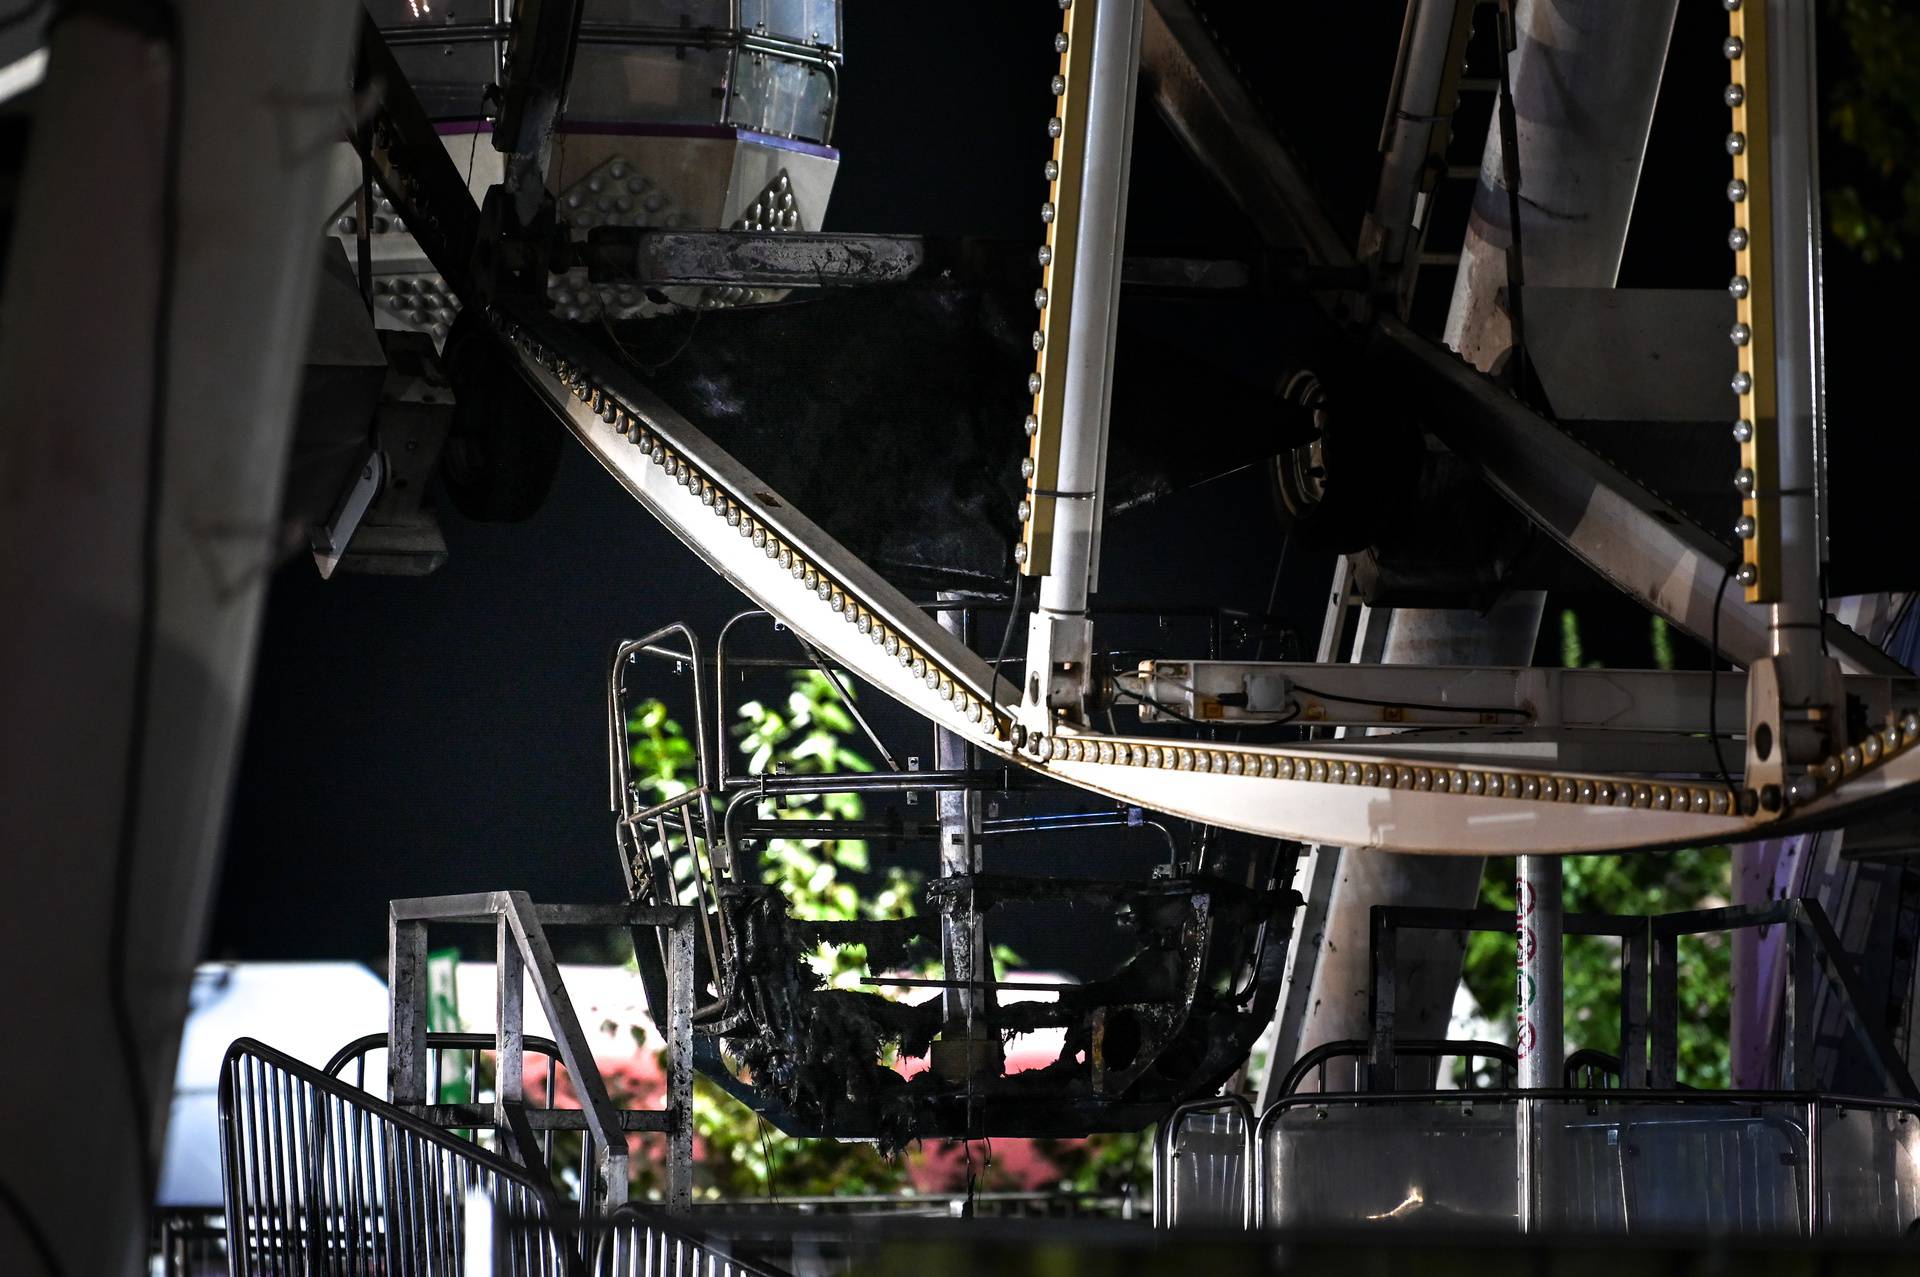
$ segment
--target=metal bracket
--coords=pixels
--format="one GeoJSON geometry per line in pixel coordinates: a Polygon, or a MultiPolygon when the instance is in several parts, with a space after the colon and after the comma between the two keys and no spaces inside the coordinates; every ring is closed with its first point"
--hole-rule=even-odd
{"type": "Polygon", "coordinates": [[[370,449],[356,476],[343,493],[328,522],[311,530],[312,551],[323,580],[331,577],[345,553],[353,535],[384,484],[387,465],[384,455],[378,449],[370,449]]]}
{"type": "MultiPolygon", "coordinates": [[[[389,919],[389,1093],[394,1103],[436,1121],[442,1116],[427,1105],[426,962],[428,925],[492,925],[499,944],[496,1041],[498,1076],[494,1118],[523,1165],[540,1164],[531,1135],[536,1123],[524,1105],[523,975],[529,974],[564,1063],[582,1100],[579,1119],[592,1142],[595,1184],[581,1186],[583,1213],[603,1213],[627,1200],[630,1180],[626,1131],[655,1129],[668,1135],[667,1209],[681,1212],[691,1206],[694,955],[695,910],[679,906],[591,905],[535,905],[524,892],[509,891],[391,901],[389,919]],[[566,990],[545,933],[548,925],[659,929],[667,934],[667,1006],[649,1005],[667,1035],[667,1103],[663,1111],[621,1111],[613,1102],[566,990]]],[[[453,1124],[472,1125],[470,1114],[443,1115],[453,1124]]],[[[538,1113],[542,1125],[551,1123],[560,1110],[538,1113]]]]}

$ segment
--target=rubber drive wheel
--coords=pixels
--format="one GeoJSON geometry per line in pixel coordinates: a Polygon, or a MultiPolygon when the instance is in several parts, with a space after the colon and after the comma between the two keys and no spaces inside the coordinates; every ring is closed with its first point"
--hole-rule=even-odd
{"type": "Polygon", "coordinates": [[[1411,503],[1419,473],[1423,436],[1409,411],[1386,388],[1374,386],[1359,369],[1329,381],[1313,370],[1299,369],[1283,379],[1279,387],[1284,436],[1299,441],[1272,458],[1270,477],[1275,511],[1283,530],[1303,548],[1330,553],[1353,553],[1378,543],[1397,530],[1411,503]]]}
{"type": "Polygon", "coordinates": [[[468,309],[457,317],[448,337],[443,356],[457,402],[441,462],[441,479],[448,497],[464,517],[481,522],[515,522],[527,520],[539,509],[551,489],[563,443],[564,427],[516,370],[517,357],[494,333],[481,314],[468,309]]]}

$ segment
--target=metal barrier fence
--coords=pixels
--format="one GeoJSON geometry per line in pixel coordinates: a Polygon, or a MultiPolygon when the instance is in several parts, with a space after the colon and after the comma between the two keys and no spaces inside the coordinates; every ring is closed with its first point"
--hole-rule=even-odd
{"type": "Polygon", "coordinates": [[[222,1068],[219,1098],[228,1251],[233,1277],[380,1273],[388,1277],[460,1277],[466,1264],[466,1205],[476,1193],[498,1210],[535,1222],[516,1233],[513,1248],[497,1255],[495,1272],[520,1277],[568,1272],[566,1248],[550,1223],[550,1189],[529,1172],[261,1043],[243,1038],[231,1045],[222,1068]]]}
{"type": "MultiPolygon", "coordinates": [[[[497,1041],[494,1033],[432,1032],[426,1036],[428,1088],[426,1103],[430,1111],[461,1103],[475,1106],[474,1128],[453,1128],[490,1152],[507,1156],[499,1130],[492,1125],[497,1094],[497,1041]]],[[[356,1038],[336,1052],[323,1069],[331,1077],[352,1079],[354,1086],[385,1099],[380,1090],[368,1087],[369,1079],[383,1089],[387,1078],[388,1035],[383,1032],[356,1038]],[[380,1056],[376,1067],[368,1067],[375,1056],[380,1056]]],[[[527,1034],[522,1039],[524,1055],[546,1061],[538,1095],[527,1095],[528,1112],[555,1111],[565,1066],[557,1043],[542,1037],[527,1034]]],[[[590,1183],[595,1152],[590,1138],[581,1138],[576,1178],[565,1183],[553,1156],[557,1131],[549,1126],[537,1132],[543,1162],[555,1176],[555,1191],[577,1198],[580,1187],[590,1183]]]]}
{"type": "MultiPolygon", "coordinates": [[[[1400,1090],[1442,1089],[1442,1063],[1451,1059],[1463,1065],[1458,1089],[1496,1089],[1513,1087],[1517,1075],[1517,1058],[1514,1048],[1505,1044],[1461,1039],[1400,1039],[1394,1043],[1393,1075],[1400,1090]],[[1478,1087],[1482,1069],[1475,1064],[1484,1061],[1498,1080],[1494,1088],[1478,1087]]],[[[1303,1083],[1312,1075],[1317,1092],[1370,1090],[1368,1074],[1373,1043],[1351,1039],[1323,1043],[1301,1056],[1282,1078],[1278,1093],[1284,1096],[1301,1092],[1303,1083]],[[1347,1076],[1343,1079],[1328,1066],[1345,1062],[1347,1076]]]]}
{"type": "Polygon", "coordinates": [[[1286,1096],[1263,1114],[1255,1130],[1257,1225],[1294,1230],[1386,1225],[1568,1234],[1713,1233],[1750,1236],[1899,1237],[1920,1221],[1920,1111],[1902,1102],[1775,1093],[1609,1090],[1286,1096]]]}
{"type": "Polygon", "coordinates": [[[669,1216],[659,1209],[626,1202],[607,1215],[558,1223],[508,1207],[472,1211],[469,1221],[468,1262],[459,1277],[518,1277],[526,1271],[517,1258],[544,1240],[564,1234],[566,1251],[589,1257],[583,1271],[593,1277],[791,1277],[756,1251],[763,1243],[700,1234],[684,1227],[684,1216],[669,1216]]]}
{"type": "Polygon", "coordinates": [[[807,1195],[779,1195],[759,1199],[731,1198],[695,1202],[692,1215],[720,1215],[736,1217],[773,1216],[786,1218],[818,1216],[1027,1219],[1108,1219],[1130,1221],[1143,1218],[1132,1192],[1110,1193],[996,1191],[992,1192],[807,1195]]]}
{"type": "Polygon", "coordinates": [[[1186,1226],[1247,1227],[1253,1220],[1254,1162],[1251,1144],[1254,1121],[1250,1104],[1236,1094],[1191,1102],[1174,1109],[1156,1134],[1153,1164],[1153,1219],[1156,1227],[1186,1226]]]}
{"type": "MultiPolygon", "coordinates": [[[[1245,1099],[1230,1095],[1190,1102],[1175,1109],[1160,1126],[1154,1145],[1153,1220],[1157,1227],[1186,1226],[1221,1227],[1252,1226],[1258,1214],[1253,1112],[1245,1099]]],[[[1437,1087],[1443,1062],[1452,1058],[1465,1064],[1465,1087],[1471,1090],[1479,1073],[1475,1062],[1487,1061],[1503,1087],[1514,1082],[1515,1060],[1513,1049],[1503,1044],[1463,1040],[1399,1040],[1395,1045],[1394,1074],[1437,1087]]],[[[1372,1043],[1358,1039],[1324,1043],[1299,1058],[1281,1080],[1281,1095],[1294,1095],[1311,1078],[1318,1092],[1361,1091],[1366,1085],[1372,1043]]]]}
{"type": "Polygon", "coordinates": [[[726,1243],[710,1239],[700,1240],[672,1225],[659,1212],[629,1204],[617,1209],[609,1219],[609,1231],[599,1239],[593,1269],[594,1277],[786,1277],[782,1270],[765,1263],[737,1257],[726,1243]]]}

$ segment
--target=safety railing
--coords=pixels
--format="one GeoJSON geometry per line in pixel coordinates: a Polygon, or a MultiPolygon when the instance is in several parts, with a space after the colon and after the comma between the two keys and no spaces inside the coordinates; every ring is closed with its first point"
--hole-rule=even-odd
{"type": "Polygon", "coordinates": [[[222,1067],[219,1105],[228,1255],[233,1277],[379,1272],[386,1277],[459,1277],[465,1264],[467,1204],[476,1197],[530,1223],[500,1255],[495,1271],[510,1277],[566,1273],[569,1263],[564,1244],[549,1224],[550,1188],[526,1170],[255,1040],[242,1038],[231,1046],[222,1067]]]}
{"type": "MultiPolygon", "coordinates": [[[[498,1068],[498,1045],[493,1033],[431,1032],[426,1036],[429,1109],[440,1109],[461,1104],[473,1105],[474,1127],[452,1128],[469,1134],[490,1151],[506,1155],[493,1106],[498,1068]]],[[[323,1069],[329,1076],[351,1080],[360,1090],[367,1090],[370,1076],[379,1087],[386,1084],[387,1060],[372,1064],[374,1055],[387,1055],[388,1035],[383,1032],[358,1037],[338,1050],[323,1069]]],[[[533,1035],[522,1036],[524,1056],[544,1059],[539,1097],[528,1095],[528,1111],[540,1112],[556,1110],[564,1064],[558,1045],[549,1039],[533,1035]]],[[[576,1188],[590,1183],[594,1150],[591,1141],[583,1138],[576,1188]]],[[[546,1125],[539,1132],[543,1162],[553,1169],[556,1128],[546,1125]]]]}
{"type": "Polygon", "coordinates": [[[1255,1186],[1252,1135],[1255,1124],[1250,1104],[1238,1095],[1227,1095],[1190,1102],[1174,1109],[1156,1133],[1153,1168],[1153,1220],[1156,1227],[1205,1225],[1249,1227],[1253,1223],[1255,1186]]]}
{"type": "MultiPolygon", "coordinates": [[[[1562,918],[1565,935],[1614,936],[1620,940],[1620,1029],[1619,1084],[1622,1089],[1682,1090],[1678,1083],[1679,942],[1682,937],[1777,926],[1784,928],[1786,979],[1781,1080],[1786,1091],[1812,1090],[1810,1017],[1816,980],[1824,981],[1844,1012],[1846,1028],[1889,1095],[1920,1103],[1920,1093],[1880,1019],[1873,1015],[1839,940],[1819,903],[1811,899],[1784,899],[1763,904],[1640,916],[1567,913],[1562,918]]],[[[1517,926],[1512,912],[1495,910],[1376,906],[1371,912],[1370,991],[1371,1063],[1368,1089],[1379,1092],[1402,1090],[1395,1077],[1398,937],[1405,930],[1513,932],[1517,926]]]]}
{"type": "Polygon", "coordinates": [[[216,1209],[170,1207],[155,1210],[153,1222],[149,1270],[156,1277],[226,1277],[229,1271],[224,1216],[216,1209]]]}
{"type": "Polygon", "coordinates": [[[1145,1218],[1132,1191],[1109,1193],[1022,1191],[811,1195],[782,1194],[767,1197],[711,1199],[695,1202],[691,1214],[748,1218],[760,1216],[886,1217],[1028,1219],[1104,1219],[1133,1221],[1145,1218]]]}
{"type": "MultiPolygon", "coordinates": [[[[1761,905],[1736,906],[1659,915],[1650,919],[1651,957],[1647,1076],[1650,1086],[1674,1089],[1678,1079],[1679,939],[1688,936],[1776,926],[1783,928],[1785,959],[1780,1081],[1786,1091],[1812,1090],[1817,1084],[1813,1074],[1813,994],[1822,981],[1841,1008],[1844,1028],[1888,1095],[1920,1104],[1920,1090],[1890,1038],[1884,1018],[1874,1010],[1823,907],[1813,898],[1792,898],[1761,905]]],[[[1623,1050],[1629,1080],[1638,1063],[1629,1050],[1623,1050]]]]}
{"type": "Polygon", "coordinates": [[[1581,1048],[1570,1053],[1563,1064],[1563,1085],[1565,1089],[1612,1089],[1621,1086],[1623,1063],[1618,1056],[1593,1048],[1581,1048]]]}
{"type": "Polygon", "coordinates": [[[545,1161],[534,1134],[553,1129],[582,1131],[589,1147],[580,1198],[587,1215],[625,1201],[629,1192],[629,1132],[652,1132],[666,1135],[666,1198],[669,1208],[684,1208],[691,1200],[694,943],[696,909],[635,904],[535,904],[522,892],[493,892],[389,902],[389,973],[388,1094],[395,1105],[430,1125],[455,1129],[488,1126],[500,1131],[516,1165],[537,1166],[545,1161]],[[667,1040],[667,1089],[663,1109],[624,1109],[615,1104],[565,987],[546,932],[551,926],[627,930],[643,969],[653,933],[665,954],[664,989],[647,988],[648,1004],[667,1040]],[[496,935],[496,1025],[493,1041],[498,1070],[493,1105],[430,1103],[430,1051],[426,1028],[428,932],[431,926],[490,926],[496,935]],[[525,1095],[524,998],[530,985],[554,1035],[553,1043],[579,1097],[579,1108],[529,1108],[525,1095]]]}
{"type": "MultiPolygon", "coordinates": [[[[780,1249],[780,1240],[769,1246],[766,1240],[749,1236],[738,1242],[726,1235],[708,1235],[652,1208],[628,1203],[597,1219],[566,1221],[557,1230],[565,1234],[567,1251],[587,1257],[581,1270],[593,1277],[791,1277],[759,1252],[780,1249]]],[[[516,1256],[556,1230],[547,1220],[508,1208],[470,1211],[469,1260],[459,1277],[519,1277],[516,1256]]]]}
{"type": "MultiPolygon", "coordinates": [[[[1497,1072],[1499,1088],[1513,1086],[1518,1066],[1515,1049],[1505,1044],[1470,1040],[1438,1039],[1408,1039],[1394,1042],[1394,1073],[1401,1089],[1439,1088],[1441,1063],[1450,1058],[1466,1064],[1461,1089],[1472,1089],[1481,1072],[1474,1063],[1487,1060],[1497,1072]],[[1409,1065],[1422,1067],[1424,1074],[1413,1087],[1406,1084],[1409,1065]]],[[[1320,1044],[1300,1056],[1283,1077],[1278,1093],[1283,1096],[1296,1094],[1311,1074],[1318,1092],[1367,1090],[1372,1042],[1352,1039],[1320,1044]],[[1329,1072],[1329,1065],[1346,1062],[1349,1074],[1344,1080],[1329,1072]]]]}
{"type": "Polygon", "coordinates": [[[1612,1089],[1548,1091],[1305,1094],[1285,1097],[1261,1116],[1253,1137],[1258,1225],[1309,1230],[1393,1226],[1563,1234],[1648,1234],[1690,1232],[1753,1236],[1900,1237],[1920,1223],[1920,1107],[1897,1101],[1794,1094],[1612,1089]]]}
{"type": "MultiPolygon", "coordinates": [[[[1370,977],[1369,981],[1371,1048],[1367,1089],[1380,1092],[1406,1090],[1395,1079],[1398,934],[1407,930],[1514,933],[1517,925],[1514,911],[1427,907],[1375,906],[1371,911],[1370,977]]],[[[1620,1037],[1625,1068],[1625,1086],[1645,1085],[1649,1028],[1647,972],[1657,919],[1639,916],[1565,913],[1561,920],[1566,935],[1617,937],[1620,943],[1620,1037]]]]}
{"type": "Polygon", "coordinates": [[[629,1204],[616,1211],[610,1218],[608,1230],[595,1249],[594,1277],[785,1277],[783,1271],[763,1262],[754,1262],[735,1255],[724,1241],[711,1238],[703,1239],[672,1224],[655,1211],[629,1204]]]}

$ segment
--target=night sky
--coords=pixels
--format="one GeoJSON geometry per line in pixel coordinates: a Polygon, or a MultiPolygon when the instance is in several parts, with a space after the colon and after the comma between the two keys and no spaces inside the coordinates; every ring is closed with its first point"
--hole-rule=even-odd
{"type": "MultiPolygon", "coordinates": [[[[441,510],[451,562],[426,580],[341,576],[324,583],[305,559],[286,565],[272,581],[226,850],[226,870],[207,954],[220,959],[383,958],[387,898],[513,887],[547,900],[615,899],[621,890],[606,807],[602,666],[613,641],[680,619],[709,639],[744,603],[640,508],[580,449],[568,444],[551,498],[525,525],[478,525],[441,510]]],[[[1055,4],[850,4],[839,133],[843,160],[826,229],[966,235],[1037,243],[1055,4]]],[[[1369,6],[1292,6],[1283,29],[1224,14],[1222,25],[1266,100],[1317,173],[1338,226],[1356,227],[1374,176],[1373,146],[1399,25],[1398,12],[1352,17],[1369,6]]],[[[1683,0],[1621,285],[1720,288],[1727,277],[1723,84],[1724,13],[1717,0],[1683,0]]],[[[1108,527],[1104,598],[1264,609],[1280,543],[1264,480],[1245,472],[1108,527]]],[[[1249,228],[1190,164],[1143,102],[1131,195],[1130,245],[1230,254],[1253,242],[1249,228]]],[[[1878,280],[1840,262],[1828,321],[1835,375],[1876,367],[1894,337],[1868,321],[1860,294],[1878,280]]],[[[1598,596],[1581,601],[1590,648],[1614,664],[1644,664],[1645,614],[1598,596]]],[[[1139,873],[1148,859],[1136,844],[1082,843],[1020,849],[1020,869],[1139,873]]],[[[1297,550],[1287,560],[1277,611],[1311,640],[1322,610],[1328,559],[1297,550]]],[[[1256,326],[1224,337],[1222,357],[1256,374],[1274,358],[1256,326]]],[[[1071,943],[1028,942],[1035,964],[1073,966],[1071,943]]],[[[1190,422],[1169,422],[1169,437],[1205,425],[1203,384],[1190,422]]],[[[1871,398],[1834,393],[1835,421],[1871,398]]],[[[1835,458],[1871,451],[1836,432],[1835,458]]],[[[1864,486],[1846,509],[1869,507],[1879,494],[1864,486]]],[[[1169,357],[1163,376],[1180,383],[1183,361],[1169,357]]],[[[1009,421],[1008,449],[1019,448],[1018,421],[1009,421]]],[[[1542,656],[1558,654],[1550,626],[1542,656]]],[[[880,712],[904,731],[905,715],[880,712]]]]}

